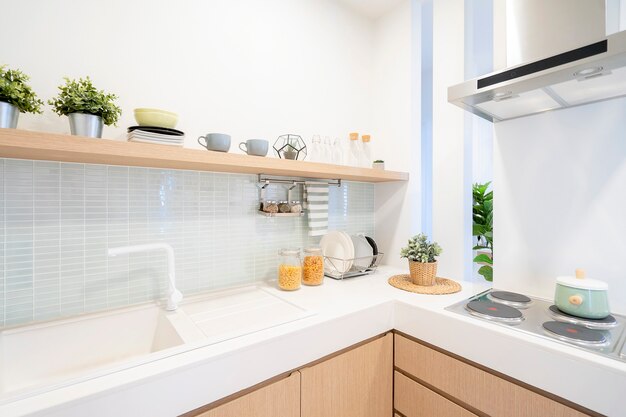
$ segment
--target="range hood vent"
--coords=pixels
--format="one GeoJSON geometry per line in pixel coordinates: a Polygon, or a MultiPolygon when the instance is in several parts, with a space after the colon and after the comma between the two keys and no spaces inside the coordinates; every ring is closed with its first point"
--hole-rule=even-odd
{"type": "Polygon", "coordinates": [[[493,73],[448,88],[448,101],[492,122],[497,122],[549,111],[591,103],[626,96],[626,31],[614,34],[601,41],[546,58],[493,73]]]}

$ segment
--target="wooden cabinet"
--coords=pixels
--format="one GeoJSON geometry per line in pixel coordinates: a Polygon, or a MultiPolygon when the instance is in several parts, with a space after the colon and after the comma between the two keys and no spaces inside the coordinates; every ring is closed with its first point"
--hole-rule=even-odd
{"type": "Polygon", "coordinates": [[[393,360],[393,339],[391,333],[387,335],[307,368],[301,369],[301,417],[378,417],[391,416],[393,412],[392,398],[393,360]]]}
{"type": "MultiPolygon", "coordinates": [[[[401,394],[397,385],[395,395],[404,395],[408,392],[420,401],[425,401],[425,408],[433,401],[441,403],[440,399],[433,397],[433,390],[439,391],[464,408],[492,416],[521,417],[580,417],[594,414],[586,414],[548,397],[441,352],[397,334],[395,334],[395,366],[404,373],[432,389],[430,393],[414,386],[410,389],[404,386],[401,394]]],[[[416,411],[404,413],[400,407],[398,411],[410,417],[423,415],[416,411]]],[[[407,376],[401,375],[395,382],[402,381],[406,384],[407,376]]],[[[398,404],[408,410],[404,397],[398,404]]],[[[471,416],[471,414],[442,414],[447,415],[471,416]]]]}
{"type": "Polygon", "coordinates": [[[293,372],[289,377],[270,384],[230,401],[195,415],[201,417],[300,417],[300,372],[293,372]]]}
{"type": "Polygon", "coordinates": [[[219,417],[473,417],[479,416],[505,417],[564,417],[601,416],[596,413],[505,377],[404,336],[390,333],[295,371],[283,379],[271,381],[188,413],[184,416],[219,417]]]}
{"type": "Polygon", "coordinates": [[[431,390],[412,380],[399,372],[395,372],[394,377],[394,408],[407,417],[476,417],[476,415],[431,390]]]}

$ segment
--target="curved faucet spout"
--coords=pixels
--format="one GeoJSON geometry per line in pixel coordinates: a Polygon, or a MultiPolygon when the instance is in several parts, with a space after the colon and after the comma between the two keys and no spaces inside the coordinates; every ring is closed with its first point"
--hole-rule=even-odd
{"type": "Polygon", "coordinates": [[[108,249],[108,255],[113,256],[158,250],[165,250],[167,255],[168,263],[168,297],[166,310],[171,311],[176,310],[180,301],[182,301],[183,297],[182,293],[176,288],[175,267],[175,258],[173,248],[167,243],[158,242],[154,243],[117,247],[108,249]]]}

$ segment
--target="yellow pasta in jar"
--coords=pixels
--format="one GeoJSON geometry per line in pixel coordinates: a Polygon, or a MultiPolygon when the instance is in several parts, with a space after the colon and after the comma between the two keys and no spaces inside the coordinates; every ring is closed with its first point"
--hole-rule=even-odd
{"type": "Polygon", "coordinates": [[[280,288],[284,290],[294,290],[299,289],[301,285],[302,275],[302,267],[294,265],[280,264],[279,266],[278,283],[280,288]]]}
{"type": "Polygon", "coordinates": [[[310,256],[304,256],[303,279],[303,283],[306,285],[319,285],[323,283],[324,275],[324,266],[323,257],[318,255],[314,255],[310,256]]]}

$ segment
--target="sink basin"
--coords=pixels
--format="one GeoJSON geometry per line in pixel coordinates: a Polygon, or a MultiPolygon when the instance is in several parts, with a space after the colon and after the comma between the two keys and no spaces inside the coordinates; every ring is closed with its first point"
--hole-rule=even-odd
{"type": "Polygon", "coordinates": [[[180,305],[179,310],[185,314],[206,339],[207,344],[215,343],[229,339],[242,336],[304,318],[313,315],[314,313],[290,303],[256,286],[241,288],[236,290],[221,292],[195,301],[191,300],[180,305]]]}
{"type": "Polygon", "coordinates": [[[14,395],[23,391],[43,386],[49,386],[123,363],[136,358],[183,344],[182,340],[169,320],[165,311],[155,305],[150,305],[125,309],[5,330],[0,332],[0,398],[14,395]]]}
{"type": "Polygon", "coordinates": [[[315,314],[290,303],[259,287],[254,286],[189,297],[175,311],[169,312],[154,304],[126,308],[10,329],[0,330],[0,403],[78,382],[226,340],[242,336],[300,319],[315,314]]]}

